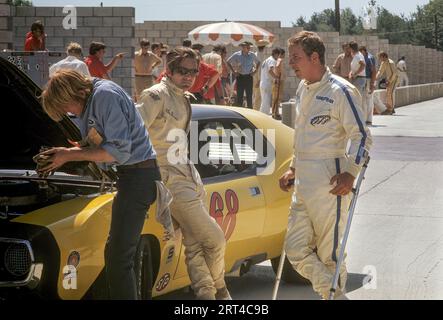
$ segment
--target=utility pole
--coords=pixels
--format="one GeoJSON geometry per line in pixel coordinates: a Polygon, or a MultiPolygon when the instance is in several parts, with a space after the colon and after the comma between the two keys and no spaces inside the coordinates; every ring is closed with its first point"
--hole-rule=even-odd
{"type": "Polygon", "coordinates": [[[336,30],[339,34],[340,32],[341,27],[340,22],[340,5],[339,0],[335,0],[335,14],[336,30]]]}
{"type": "Polygon", "coordinates": [[[438,23],[437,14],[435,14],[434,17],[434,29],[435,45],[436,50],[438,47],[438,23]]]}

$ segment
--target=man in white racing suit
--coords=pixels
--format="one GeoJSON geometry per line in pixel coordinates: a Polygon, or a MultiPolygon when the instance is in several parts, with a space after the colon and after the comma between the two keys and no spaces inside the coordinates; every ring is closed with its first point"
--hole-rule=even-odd
{"type": "Polygon", "coordinates": [[[170,207],[173,218],[177,221],[181,228],[185,249],[186,263],[192,287],[198,300],[227,300],[231,299],[224,280],[224,269],[225,237],[223,232],[217,223],[209,214],[205,202],[205,190],[199,174],[194,165],[187,160],[188,150],[187,135],[190,129],[191,107],[189,100],[190,93],[188,91],[192,86],[199,71],[199,58],[196,52],[190,48],[178,47],[167,54],[167,71],[160,83],[143,91],[140,98],[139,111],[152,138],[152,142],[156,149],[162,179],[172,194],[173,200],[170,207]]]}
{"type": "MultiPolygon", "coordinates": [[[[358,176],[372,142],[370,133],[365,123],[362,110],[360,94],[354,86],[344,79],[332,74],[325,64],[325,47],[321,38],[315,33],[303,31],[288,40],[290,59],[289,64],[301,80],[296,95],[296,113],[294,147],[294,156],[289,170],[279,179],[280,187],[287,192],[291,187],[290,181],[295,178],[296,182],[287,230],[285,250],[289,260],[296,271],[311,282],[315,291],[327,300],[340,248],[340,242],[346,223],[354,179],[358,176]],[[349,152],[345,149],[350,138],[351,142],[349,152]]],[[[346,280],[346,267],[343,262],[340,272],[340,277],[335,298],[344,298],[344,291],[346,280]]]]}

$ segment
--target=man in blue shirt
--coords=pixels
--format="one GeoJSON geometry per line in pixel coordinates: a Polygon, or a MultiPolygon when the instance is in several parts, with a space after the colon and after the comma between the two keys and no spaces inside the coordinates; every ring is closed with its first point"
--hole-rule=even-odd
{"type": "Polygon", "coordinates": [[[246,92],[247,103],[248,109],[253,107],[252,101],[253,91],[253,76],[258,69],[260,62],[256,55],[249,51],[253,43],[246,41],[240,44],[242,50],[234,53],[227,61],[232,67],[236,71],[237,93],[237,97],[236,102],[237,106],[243,106],[243,101],[244,93],[246,92]]]}
{"type": "Polygon", "coordinates": [[[78,117],[83,140],[73,148],[57,147],[41,153],[41,155],[49,156],[49,164],[39,171],[45,173],[54,171],[65,163],[72,161],[95,161],[103,167],[116,166],[118,175],[117,192],[113,202],[111,225],[105,251],[105,266],[110,292],[111,299],[137,299],[137,293],[133,261],[137,246],[148,209],[156,199],[156,187],[155,180],[161,180],[156,161],[156,155],[140,115],[131,99],[123,89],[112,81],[96,78],[90,79],[73,70],[62,70],[55,73],[48,83],[46,90],[42,93],[44,111],[55,121],[60,121],[65,113],[72,113],[78,117]]]}
{"type": "Polygon", "coordinates": [[[363,55],[365,59],[366,67],[365,71],[366,73],[366,78],[365,93],[362,97],[363,101],[362,104],[365,121],[367,125],[372,125],[373,112],[374,104],[373,97],[373,93],[375,89],[375,84],[377,71],[376,68],[376,62],[374,56],[368,52],[366,46],[362,46],[358,49],[363,55]]]}

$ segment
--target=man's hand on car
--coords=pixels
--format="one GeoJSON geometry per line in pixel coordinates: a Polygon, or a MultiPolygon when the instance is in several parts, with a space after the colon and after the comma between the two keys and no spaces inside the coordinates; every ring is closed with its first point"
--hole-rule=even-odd
{"type": "Polygon", "coordinates": [[[290,169],[284,173],[280,178],[279,181],[279,185],[282,190],[286,192],[288,192],[291,188],[293,186],[293,182],[295,178],[295,170],[291,169],[290,169]]]}

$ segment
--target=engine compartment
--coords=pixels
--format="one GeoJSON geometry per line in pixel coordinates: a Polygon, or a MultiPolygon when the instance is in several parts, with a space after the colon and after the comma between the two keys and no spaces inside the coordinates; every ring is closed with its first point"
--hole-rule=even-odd
{"type": "Polygon", "coordinates": [[[80,182],[58,181],[54,178],[55,182],[50,179],[15,179],[12,177],[0,177],[0,220],[10,220],[14,218],[53,204],[72,199],[77,197],[106,191],[98,185],[94,184],[88,185],[87,181],[80,182]]]}

